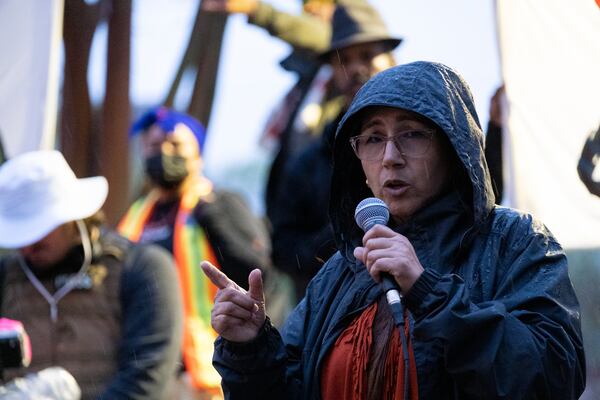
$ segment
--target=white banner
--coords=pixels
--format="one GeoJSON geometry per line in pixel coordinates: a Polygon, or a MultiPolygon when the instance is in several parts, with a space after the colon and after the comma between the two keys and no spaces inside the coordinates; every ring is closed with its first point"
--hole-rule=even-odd
{"type": "Polygon", "coordinates": [[[507,105],[504,143],[505,167],[505,204],[530,212],[546,224],[565,248],[600,247],[600,198],[589,193],[577,175],[577,167],[582,148],[589,133],[597,129],[600,122],[600,6],[593,0],[497,0],[498,29],[503,75],[506,85],[507,105]]]}
{"type": "Polygon", "coordinates": [[[26,151],[48,148],[54,148],[59,82],[60,48],[61,44],[64,0],[0,0],[0,133],[7,155],[11,157],[26,151]]]}

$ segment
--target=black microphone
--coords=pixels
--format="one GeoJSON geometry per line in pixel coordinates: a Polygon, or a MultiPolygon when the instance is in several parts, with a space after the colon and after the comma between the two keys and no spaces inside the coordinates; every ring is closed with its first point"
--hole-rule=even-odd
{"type": "MultiPolygon", "coordinates": [[[[357,206],[355,212],[355,220],[358,226],[365,232],[377,224],[386,225],[389,219],[389,210],[386,204],[381,200],[374,197],[363,199],[357,206]]],[[[383,272],[380,274],[382,282],[382,288],[386,296],[387,301],[391,308],[397,325],[402,324],[403,320],[401,302],[401,295],[395,280],[387,273],[383,272]]]]}

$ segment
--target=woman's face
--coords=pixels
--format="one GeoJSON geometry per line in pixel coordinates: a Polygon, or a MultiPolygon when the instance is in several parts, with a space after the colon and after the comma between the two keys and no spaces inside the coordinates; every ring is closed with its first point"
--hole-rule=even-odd
{"type": "Polygon", "coordinates": [[[375,196],[383,200],[388,206],[392,217],[396,223],[403,223],[431,199],[442,192],[448,184],[452,168],[449,163],[450,157],[440,137],[444,133],[433,131],[435,127],[413,113],[405,110],[387,107],[379,107],[367,112],[362,121],[360,132],[361,140],[367,140],[371,143],[384,143],[381,156],[360,161],[367,179],[368,185],[375,196]],[[400,146],[404,145],[405,149],[401,152],[392,140],[384,141],[393,137],[401,137],[400,146]]]}

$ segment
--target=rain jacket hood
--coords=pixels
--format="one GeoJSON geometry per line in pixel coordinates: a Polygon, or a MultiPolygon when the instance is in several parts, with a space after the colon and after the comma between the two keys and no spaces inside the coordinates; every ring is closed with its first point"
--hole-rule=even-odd
{"type": "Polygon", "coordinates": [[[494,200],[489,171],[484,157],[483,144],[483,133],[475,110],[473,98],[466,82],[452,69],[439,63],[423,62],[416,62],[394,67],[377,74],[362,87],[355,97],[351,105],[339,124],[334,145],[332,185],[330,207],[330,214],[336,237],[337,246],[347,258],[351,258],[352,251],[364,234],[354,222],[354,213],[356,205],[365,198],[374,196],[365,184],[365,177],[360,162],[353,152],[348,139],[359,133],[359,118],[362,111],[369,107],[378,106],[394,107],[418,113],[435,123],[447,135],[461,162],[472,186],[472,204],[467,204],[472,214],[472,226],[476,226],[488,216],[494,205],[494,200]]]}

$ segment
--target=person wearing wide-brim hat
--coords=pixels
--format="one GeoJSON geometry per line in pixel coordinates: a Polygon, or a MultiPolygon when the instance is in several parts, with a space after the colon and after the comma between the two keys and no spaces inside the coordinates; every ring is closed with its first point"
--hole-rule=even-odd
{"type": "Polygon", "coordinates": [[[59,151],[33,151],[12,158],[0,166],[0,248],[13,249],[11,253],[0,259],[0,307],[3,317],[21,321],[31,340],[32,363],[26,368],[4,370],[4,379],[10,379],[51,366],[63,367],[74,376],[82,391],[82,399],[129,397],[148,399],[159,398],[175,375],[179,353],[182,325],[182,306],[171,256],[157,247],[133,245],[125,239],[103,228],[101,208],[108,194],[108,183],[104,177],[77,178],[59,151]]]}
{"type": "Polygon", "coordinates": [[[369,78],[382,70],[393,66],[395,62],[391,53],[403,40],[391,35],[379,13],[365,0],[339,0],[332,19],[332,36],[329,48],[320,54],[320,59],[332,65],[334,83],[345,99],[345,103],[349,103],[359,89],[369,78]],[[358,67],[358,71],[353,70],[358,67]]]}
{"type": "Polygon", "coordinates": [[[332,36],[329,48],[320,54],[320,58],[331,65],[333,73],[332,81],[339,96],[322,111],[333,115],[323,117],[330,121],[320,132],[320,136],[288,161],[286,168],[279,174],[275,200],[267,204],[267,212],[272,224],[273,264],[288,273],[294,279],[296,299],[301,300],[308,283],[328,258],[336,251],[333,234],[330,226],[326,208],[321,206],[328,203],[331,169],[331,142],[338,122],[350,102],[360,87],[372,76],[394,64],[394,58],[390,52],[400,44],[401,39],[391,36],[379,14],[366,0],[339,0],[332,21],[332,36]]]}

